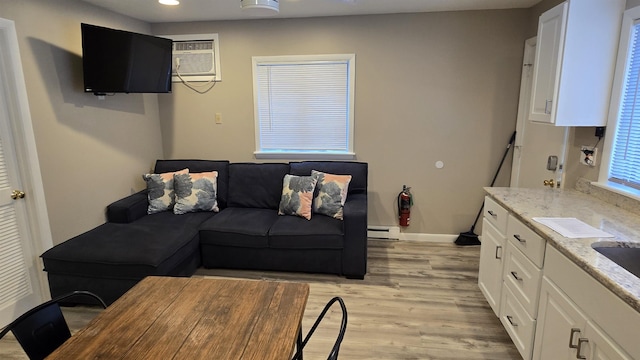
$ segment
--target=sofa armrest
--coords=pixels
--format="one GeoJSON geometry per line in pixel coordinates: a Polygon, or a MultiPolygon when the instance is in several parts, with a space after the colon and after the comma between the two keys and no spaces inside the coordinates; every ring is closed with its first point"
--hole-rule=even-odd
{"type": "Polygon", "coordinates": [[[367,193],[355,193],[348,196],[343,209],[344,227],[345,239],[343,253],[343,274],[348,278],[352,278],[363,279],[367,268],[367,193]]]}
{"type": "Polygon", "coordinates": [[[107,221],[115,223],[130,223],[146,215],[147,215],[148,203],[147,190],[138,192],[110,204],[107,208],[107,221]]]}

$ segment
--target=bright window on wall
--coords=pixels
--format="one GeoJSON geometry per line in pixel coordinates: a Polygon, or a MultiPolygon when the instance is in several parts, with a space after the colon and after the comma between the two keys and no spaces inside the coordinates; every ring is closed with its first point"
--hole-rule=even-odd
{"type": "Polygon", "coordinates": [[[355,54],[341,55],[279,56],[253,57],[254,101],[254,108],[256,139],[256,158],[354,159],[353,144],[355,61],[355,54]]]}
{"type": "Polygon", "coordinates": [[[609,163],[603,163],[600,174],[599,182],[619,191],[635,196],[640,196],[640,7],[625,11],[620,42],[620,46],[614,83],[610,114],[605,149],[605,153],[609,155],[609,163]]]}

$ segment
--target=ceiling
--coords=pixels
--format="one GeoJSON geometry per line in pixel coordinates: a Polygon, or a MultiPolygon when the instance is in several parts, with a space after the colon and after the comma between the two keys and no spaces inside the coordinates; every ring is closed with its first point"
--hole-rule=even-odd
{"type": "MultiPolygon", "coordinates": [[[[285,18],[354,15],[400,13],[475,10],[521,8],[529,8],[542,0],[279,0],[280,13],[271,18],[285,18]]],[[[176,6],[168,6],[159,4],[157,0],[82,0],[88,3],[119,13],[151,23],[204,21],[215,20],[255,19],[256,17],[240,9],[240,0],[180,0],[180,4],[176,6]]]]}

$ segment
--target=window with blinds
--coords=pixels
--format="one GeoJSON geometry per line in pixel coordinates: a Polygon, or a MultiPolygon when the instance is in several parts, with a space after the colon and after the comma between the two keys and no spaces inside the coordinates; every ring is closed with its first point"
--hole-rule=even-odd
{"type": "Polygon", "coordinates": [[[311,158],[346,159],[353,158],[353,109],[355,70],[355,55],[317,55],[307,56],[253,57],[254,94],[254,113],[256,124],[256,150],[255,154],[257,158],[311,158]]]}
{"type": "Polygon", "coordinates": [[[620,99],[620,104],[614,140],[612,146],[608,180],[629,187],[640,189],[640,67],[640,22],[636,21],[633,26],[629,40],[628,56],[623,87],[620,99]]]}

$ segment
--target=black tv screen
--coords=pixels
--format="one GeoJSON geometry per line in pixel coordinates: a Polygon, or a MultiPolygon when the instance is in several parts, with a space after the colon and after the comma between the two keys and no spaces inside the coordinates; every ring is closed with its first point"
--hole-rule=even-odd
{"type": "Polygon", "coordinates": [[[84,86],[85,92],[91,92],[97,95],[101,95],[109,93],[167,93],[171,91],[172,40],[148,35],[113,29],[81,23],[82,37],[83,65],[84,86]]]}

